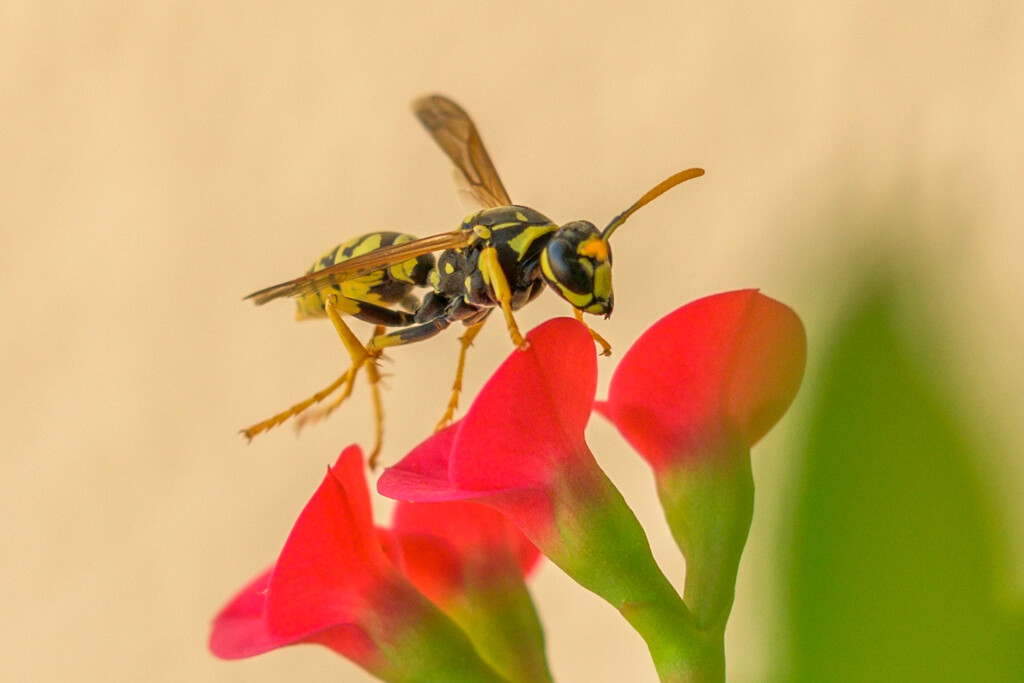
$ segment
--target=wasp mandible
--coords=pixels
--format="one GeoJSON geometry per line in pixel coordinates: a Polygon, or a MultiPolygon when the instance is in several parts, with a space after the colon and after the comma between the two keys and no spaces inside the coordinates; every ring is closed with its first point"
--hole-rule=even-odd
{"type": "MultiPolygon", "coordinates": [[[[376,363],[384,348],[430,339],[458,320],[465,324],[450,400],[438,428],[450,423],[457,408],[466,352],[492,310],[500,308],[512,343],[521,349],[527,346],[512,315],[548,286],[571,305],[577,320],[584,312],[609,317],[613,308],[610,237],[633,213],[674,186],[705,174],[697,167],[674,174],[647,192],[600,231],[589,221],[575,221],[559,226],[532,208],[512,204],[470,117],[455,103],[442,95],[431,95],[414,101],[413,112],[453,163],[463,196],[482,208],[467,217],[457,230],[421,239],[394,232],[375,232],[350,240],[327,252],[301,277],[247,295],[259,306],[280,297],[296,297],[298,318],[327,317],[332,321],[351,358],[351,365],[335,382],[306,400],[241,432],[249,439],[297,415],[303,423],[328,416],[350,395],[359,370],[367,368],[375,416],[375,446],[369,461],[373,467],[382,439],[382,415],[376,363]],[[343,320],[346,315],[375,325],[374,334],[364,346],[343,320]],[[306,411],[340,389],[337,398],[314,414],[306,411]],[[429,288],[421,302],[413,293],[414,288],[429,288]]],[[[606,356],[611,352],[606,340],[590,330],[606,356]]]]}

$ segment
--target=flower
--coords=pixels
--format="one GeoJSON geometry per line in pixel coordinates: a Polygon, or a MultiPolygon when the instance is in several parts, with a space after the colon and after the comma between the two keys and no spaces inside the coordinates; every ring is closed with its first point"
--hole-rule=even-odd
{"type": "Polygon", "coordinates": [[[767,433],[788,409],[801,383],[806,360],[806,336],[801,321],[790,308],[753,290],[741,290],[701,298],[667,315],[649,328],[622,358],[611,381],[608,400],[595,405],[596,410],[612,421],[631,445],[657,470],[681,461],[689,461],[732,448],[735,440],[749,448],[767,433]]]}
{"type": "Polygon", "coordinates": [[[607,600],[628,619],[646,640],[660,672],[667,675],[678,670],[691,637],[692,625],[681,599],[655,563],[645,533],[619,493],[598,466],[583,437],[596,389],[596,356],[589,330],[574,319],[560,318],[546,322],[529,333],[530,347],[514,351],[481,391],[463,420],[430,437],[379,478],[377,490],[385,496],[407,501],[477,500],[505,514],[543,553],[579,583],[607,600]]]}
{"type": "MultiPolygon", "coordinates": [[[[595,466],[583,435],[596,386],[596,359],[590,338],[583,326],[567,317],[549,321],[527,334],[531,344],[528,350],[512,354],[485,386],[463,419],[430,437],[396,465],[386,470],[378,481],[378,492],[398,500],[427,501],[483,499],[500,502],[500,508],[516,508],[519,527],[536,543],[535,536],[549,530],[554,512],[549,494],[568,471],[585,471],[595,466]]],[[[587,477],[577,477],[579,484],[587,477]]]]}
{"type": "Polygon", "coordinates": [[[559,514],[568,494],[574,502],[588,501],[604,492],[605,480],[586,444],[584,434],[596,385],[596,359],[587,329],[572,319],[562,318],[549,321],[529,333],[530,348],[513,353],[494,375],[471,406],[464,419],[433,435],[380,477],[377,491],[388,497],[408,501],[477,500],[503,512],[547,555],[553,559],[568,552],[559,545],[572,540],[559,529],[559,514]]]}
{"type": "Polygon", "coordinates": [[[738,566],[752,520],[754,491],[749,449],[779,420],[793,401],[802,380],[808,347],[802,322],[790,308],[753,290],[742,290],[710,296],[685,305],[654,324],[624,355],[611,381],[608,401],[595,404],[595,409],[609,419],[654,470],[658,493],[674,538],[687,561],[685,601],[702,629],[723,632],[733,602],[738,566]]]}
{"type": "Polygon", "coordinates": [[[523,582],[542,552],[579,583],[611,603],[646,640],[661,681],[724,679],[724,628],[732,604],[737,569],[753,511],[753,485],[749,449],[785,412],[799,387],[807,351],[802,323],[790,309],[751,290],[716,295],[689,304],[660,320],[627,352],[613,378],[608,400],[596,406],[653,467],[659,495],[674,536],[688,563],[683,599],[655,564],[645,533],[622,497],[597,464],[584,436],[596,389],[596,356],[588,328],[569,318],[551,320],[528,333],[529,347],[514,351],[481,392],[462,420],[433,435],[380,477],[378,491],[399,501],[391,530],[374,528],[360,450],[345,449],[301,514],[275,566],[252,581],[216,618],[209,647],[224,658],[244,657],[294,643],[318,643],[336,650],[383,680],[545,681],[551,678],[544,658],[542,629],[523,582]]]}
{"type": "Polygon", "coordinates": [[[384,552],[381,533],[373,525],[361,451],[356,447],[346,448],[301,513],[274,568],[258,577],[239,593],[215,619],[210,640],[211,651],[223,658],[247,657],[279,647],[299,643],[319,643],[334,649],[381,679],[389,681],[474,679],[494,681],[503,680],[481,660],[463,632],[410,584],[384,552]]]}

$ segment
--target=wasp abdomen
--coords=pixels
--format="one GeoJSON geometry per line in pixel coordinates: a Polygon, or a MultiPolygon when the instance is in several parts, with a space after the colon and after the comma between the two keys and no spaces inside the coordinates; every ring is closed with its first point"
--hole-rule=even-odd
{"type": "MultiPolygon", "coordinates": [[[[342,312],[377,324],[377,318],[360,310],[360,303],[387,308],[400,304],[406,308],[415,308],[418,302],[412,294],[413,288],[427,286],[429,275],[435,266],[434,254],[424,254],[362,276],[326,287],[298,298],[296,315],[298,319],[325,316],[324,306],[329,295],[335,295],[338,300],[338,307],[342,312]]],[[[347,241],[324,253],[306,273],[310,274],[381,248],[398,245],[415,240],[414,236],[397,232],[382,231],[367,234],[347,241]]]]}

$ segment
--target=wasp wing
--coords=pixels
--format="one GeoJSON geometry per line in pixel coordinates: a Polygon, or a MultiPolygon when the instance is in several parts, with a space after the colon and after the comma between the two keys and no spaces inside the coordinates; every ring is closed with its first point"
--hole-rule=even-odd
{"type": "Polygon", "coordinates": [[[483,144],[477,129],[467,113],[450,99],[440,95],[431,95],[416,100],[412,107],[415,114],[441,148],[452,161],[469,186],[465,190],[486,208],[506,206],[512,203],[483,144]]]}
{"type": "Polygon", "coordinates": [[[468,245],[474,234],[470,231],[458,230],[374,250],[295,279],[262,289],[245,297],[253,300],[255,304],[261,305],[278,298],[300,296],[322,290],[332,285],[341,283],[425,254],[446,249],[462,248],[468,245]]]}

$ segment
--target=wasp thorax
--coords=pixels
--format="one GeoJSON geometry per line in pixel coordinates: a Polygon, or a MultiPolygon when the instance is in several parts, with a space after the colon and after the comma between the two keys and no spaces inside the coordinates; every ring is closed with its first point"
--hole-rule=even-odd
{"type": "Polygon", "coordinates": [[[578,309],[592,314],[609,316],[612,312],[613,300],[611,276],[611,253],[609,243],[603,239],[594,224],[584,221],[575,221],[560,227],[548,243],[541,257],[542,274],[546,282],[563,298],[578,309]]]}

